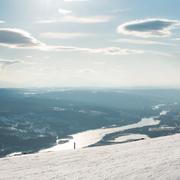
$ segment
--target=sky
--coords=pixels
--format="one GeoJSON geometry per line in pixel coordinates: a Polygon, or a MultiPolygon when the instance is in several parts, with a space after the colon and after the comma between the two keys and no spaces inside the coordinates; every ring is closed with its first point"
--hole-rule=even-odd
{"type": "Polygon", "coordinates": [[[150,1],[140,0],[40,0],[0,0],[0,87],[72,87],[114,87],[118,88],[125,87],[157,87],[180,88],[180,15],[179,10],[180,4],[180,0],[152,0],[150,1]]]}

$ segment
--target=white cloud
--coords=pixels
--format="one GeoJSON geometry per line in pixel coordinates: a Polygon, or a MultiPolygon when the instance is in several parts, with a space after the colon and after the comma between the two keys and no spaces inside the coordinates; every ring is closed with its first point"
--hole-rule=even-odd
{"type": "Polygon", "coordinates": [[[48,24],[61,22],[59,20],[55,19],[47,19],[45,20],[39,20],[35,23],[42,24],[48,24]]]}
{"type": "Polygon", "coordinates": [[[157,45],[172,46],[176,46],[174,44],[165,42],[156,41],[141,39],[118,39],[113,42],[118,42],[122,43],[120,42],[125,43],[134,44],[138,45],[136,44],[141,45],[157,45]]]}
{"type": "Polygon", "coordinates": [[[32,58],[34,56],[29,55],[27,56],[25,57],[27,58],[32,58]]]}
{"type": "Polygon", "coordinates": [[[41,42],[37,40],[33,37],[27,32],[23,30],[17,29],[0,29],[0,44],[1,46],[5,46],[11,48],[30,49],[34,49],[42,51],[59,51],[78,52],[82,52],[95,54],[114,55],[121,55],[136,54],[140,54],[144,52],[140,50],[123,49],[123,48],[116,47],[96,48],[90,48],[67,46],[62,46],[48,45],[41,42]]]}
{"type": "Polygon", "coordinates": [[[146,53],[155,55],[160,56],[168,57],[172,58],[174,55],[167,52],[164,52],[152,50],[148,50],[147,52],[146,50],[146,53]]]}
{"type": "Polygon", "coordinates": [[[77,52],[96,54],[111,55],[123,55],[138,54],[142,54],[145,52],[141,50],[123,49],[125,48],[114,47],[98,48],[88,48],[68,46],[49,46],[47,45],[42,47],[41,46],[40,50],[45,51],[55,51],[59,52],[57,51],[64,52],[62,51],[77,52]]]}
{"type": "Polygon", "coordinates": [[[10,28],[0,28],[0,44],[1,46],[5,46],[13,48],[19,47],[20,48],[27,48],[32,47],[39,46],[41,43],[33,37],[27,32],[20,29],[10,28]]]}
{"type": "Polygon", "coordinates": [[[2,24],[6,22],[2,20],[1,21],[0,19],[0,24],[2,24]]]}
{"type": "Polygon", "coordinates": [[[127,49],[116,47],[106,47],[108,48],[104,48],[90,49],[86,49],[88,50],[84,49],[84,50],[91,53],[101,53],[105,55],[122,55],[137,54],[142,54],[145,52],[141,50],[135,50],[127,49]]]}
{"type": "Polygon", "coordinates": [[[64,0],[64,2],[87,2],[89,0],[64,0]]]}
{"type": "Polygon", "coordinates": [[[17,60],[10,60],[4,59],[0,59],[0,64],[10,64],[19,63],[21,61],[17,60]]]}
{"type": "Polygon", "coordinates": [[[137,20],[125,23],[121,25],[117,28],[117,32],[123,34],[128,35],[132,35],[140,37],[148,38],[149,37],[167,37],[171,35],[172,33],[172,29],[175,27],[179,26],[180,22],[180,21],[175,20],[163,19],[147,19],[143,20],[137,20]]]}
{"type": "Polygon", "coordinates": [[[0,59],[0,72],[5,69],[9,66],[20,63],[22,61],[18,60],[10,60],[4,59],[0,59]]]}
{"type": "Polygon", "coordinates": [[[63,33],[58,33],[50,32],[47,32],[39,34],[41,35],[41,37],[52,39],[66,39],[79,38],[92,36],[95,34],[90,33],[86,33],[76,32],[72,33],[74,32],[70,33],[65,32],[63,33]]]}
{"type": "Polygon", "coordinates": [[[172,40],[179,41],[180,41],[180,38],[176,38],[172,40]]]}
{"type": "Polygon", "coordinates": [[[111,16],[89,16],[85,17],[77,16],[67,15],[65,16],[64,16],[58,19],[50,19],[37,21],[37,23],[43,24],[58,23],[75,23],[88,24],[103,23],[109,22],[109,21],[113,19],[113,17],[111,16]]]}
{"type": "Polygon", "coordinates": [[[117,14],[118,13],[122,13],[127,12],[131,10],[130,8],[125,8],[127,9],[115,9],[109,12],[117,14]]]}
{"type": "Polygon", "coordinates": [[[67,15],[72,13],[72,11],[70,10],[59,8],[58,12],[63,15],[67,15]]]}

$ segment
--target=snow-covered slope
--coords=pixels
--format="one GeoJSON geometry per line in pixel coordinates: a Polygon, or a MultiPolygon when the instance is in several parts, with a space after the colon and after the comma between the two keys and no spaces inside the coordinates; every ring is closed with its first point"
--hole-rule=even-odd
{"type": "Polygon", "coordinates": [[[103,179],[111,180],[115,179],[119,180],[134,179],[152,179],[163,180],[167,179],[171,180],[180,179],[180,135],[177,134],[172,136],[153,139],[148,139],[136,142],[116,145],[75,150],[55,152],[45,152],[31,155],[27,155],[16,157],[11,157],[0,159],[0,180],[14,180],[18,179],[29,180],[56,180],[54,179],[63,180],[65,179],[70,180],[82,180],[86,179],[90,180],[103,179]]]}

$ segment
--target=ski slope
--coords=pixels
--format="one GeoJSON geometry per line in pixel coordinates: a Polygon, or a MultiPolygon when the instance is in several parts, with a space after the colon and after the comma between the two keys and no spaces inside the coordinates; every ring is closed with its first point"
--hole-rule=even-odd
{"type": "Polygon", "coordinates": [[[4,158],[0,159],[0,180],[15,180],[19,179],[26,180],[81,180],[121,180],[138,179],[145,180],[149,179],[168,180],[175,180],[180,179],[180,134],[153,139],[148,139],[135,142],[99,147],[87,148],[83,149],[54,152],[43,152],[35,154],[4,158]]]}

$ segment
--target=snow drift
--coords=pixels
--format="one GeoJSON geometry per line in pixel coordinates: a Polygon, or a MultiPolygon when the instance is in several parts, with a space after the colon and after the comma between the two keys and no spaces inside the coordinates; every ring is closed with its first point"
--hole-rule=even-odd
{"type": "Polygon", "coordinates": [[[180,179],[180,134],[153,139],[148,139],[134,142],[101,147],[97,147],[74,150],[55,152],[43,152],[35,154],[4,158],[0,159],[0,180],[14,180],[18,179],[29,180],[50,180],[54,179],[63,180],[75,180],[86,179],[101,180],[106,179],[111,180],[118,179],[145,179],[143,180],[152,179],[164,180],[169,179],[173,180],[176,179],[180,179]]]}

